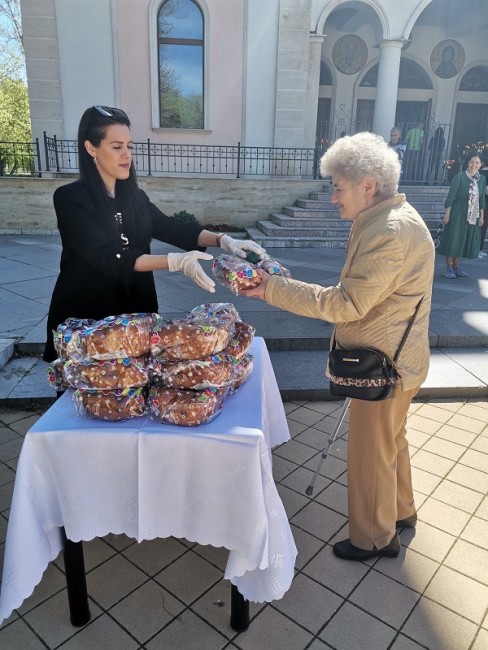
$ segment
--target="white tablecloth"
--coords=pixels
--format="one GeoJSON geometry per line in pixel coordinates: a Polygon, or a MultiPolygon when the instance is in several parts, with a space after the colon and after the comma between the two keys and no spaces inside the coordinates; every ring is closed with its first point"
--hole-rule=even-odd
{"type": "Polygon", "coordinates": [[[255,359],[253,372],[247,382],[225,401],[222,413],[209,424],[193,428],[156,424],[143,417],[119,423],[108,423],[76,414],[69,392],[54,404],[27,433],[19,460],[7,532],[0,604],[0,623],[33,592],[48,565],[62,549],[60,527],[64,526],[68,538],[74,541],[88,540],[111,533],[128,535],[138,541],[173,536],[230,550],[225,575],[249,601],[268,602],[282,597],[292,582],[296,550],[288,520],[272,477],[271,464],[271,447],[290,439],[286,418],[267,349],[262,338],[256,337],[251,350],[255,359]]]}

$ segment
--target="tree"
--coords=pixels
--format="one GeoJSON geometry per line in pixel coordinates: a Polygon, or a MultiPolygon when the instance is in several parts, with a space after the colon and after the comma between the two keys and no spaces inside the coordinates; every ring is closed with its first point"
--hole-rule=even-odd
{"type": "Polygon", "coordinates": [[[20,0],[0,0],[0,174],[31,173],[33,163],[30,148],[18,144],[32,141],[28,93],[26,79],[20,7],[20,0]]]}
{"type": "Polygon", "coordinates": [[[31,174],[34,170],[32,148],[30,144],[26,146],[25,143],[30,143],[32,139],[27,88],[23,79],[11,79],[5,76],[0,78],[0,175],[24,173],[31,174]]]}
{"type": "Polygon", "coordinates": [[[25,79],[25,58],[23,46],[23,36],[21,18],[20,0],[0,0],[0,76],[6,76],[10,78],[21,78],[25,79]]]}

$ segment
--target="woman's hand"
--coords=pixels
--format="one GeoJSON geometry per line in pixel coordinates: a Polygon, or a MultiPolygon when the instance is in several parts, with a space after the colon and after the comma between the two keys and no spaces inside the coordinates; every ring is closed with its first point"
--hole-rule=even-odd
{"type": "Polygon", "coordinates": [[[252,252],[259,256],[260,259],[264,259],[266,255],[266,250],[252,240],[241,240],[235,239],[225,234],[220,240],[220,246],[223,251],[229,254],[237,256],[245,259],[248,252],[252,252]]]}
{"type": "Polygon", "coordinates": [[[185,253],[169,253],[167,257],[169,272],[182,272],[202,288],[212,293],[215,293],[215,283],[203,270],[198,260],[210,260],[214,257],[209,254],[197,251],[192,251],[185,253]]]}
{"type": "Polygon", "coordinates": [[[260,269],[257,269],[257,273],[261,276],[261,283],[256,287],[246,290],[239,291],[239,295],[246,297],[253,298],[255,297],[265,301],[265,296],[266,288],[270,278],[270,275],[260,269]]]}
{"type": "Polygon", "coordinates": [[[448,224],[450,220],[450,212],[446,211],[444,216],[443,218],[443,222],[444,224],[448,224]]]}

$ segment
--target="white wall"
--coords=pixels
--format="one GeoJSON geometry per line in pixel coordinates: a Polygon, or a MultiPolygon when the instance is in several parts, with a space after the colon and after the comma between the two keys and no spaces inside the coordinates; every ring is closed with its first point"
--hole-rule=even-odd
{"type": "Polygon", "coordinates": [[[246,146],[273,146],[273,141],[275,121],[277,59],[279,12],[280,0],[248,0],[247,4],[245,54],[245,63],[244,136],[243,141],[246,146]]]}
{"type": "Polygon", "coordinates": [[[64,121],[64,137],[70,139],[76,138],[79,120],[84,110],[89,106],[99,104],[113,106],[117,104],[115,88],[114,47],[112,29],[111,0],[55,0],[57,27],[60,58],[60,68],[64,121]]]}

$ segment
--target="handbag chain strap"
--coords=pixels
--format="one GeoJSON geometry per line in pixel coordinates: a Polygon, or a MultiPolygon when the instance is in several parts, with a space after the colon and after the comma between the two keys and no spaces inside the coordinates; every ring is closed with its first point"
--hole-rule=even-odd
{"type": "Polygon", "coordinates": [[[393,365],[395,365],[399,357],[401,351],[406,341],[415,320],[422,302],[423,300],[423,296],[418,303],[407,327],[393,360],[393,365]]]}

